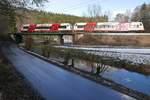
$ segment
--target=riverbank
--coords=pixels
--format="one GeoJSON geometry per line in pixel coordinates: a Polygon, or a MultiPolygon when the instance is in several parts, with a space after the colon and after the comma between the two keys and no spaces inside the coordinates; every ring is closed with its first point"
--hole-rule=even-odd
{"type": "Polygon", "coordinates": [[[98,76],[95,74],[93,74],[89,72],[84,71],[74,67],[75,66],[69,65],[67,65],[59,61],[51,59],[49,59],[36,53],[30,51],[26,51],[28,50],[22,48],[22,50],[23,50],[28,53],[37,57],[41,59],[51,63],[57,65],[57,66],[69,71],[70,71],[79,75],[93,81],[103,85],[104,86],[111,88],[117,91],[125,94],[135,98],[138,100],[149,100],[150,96],[146,94],[144,94],[141,92],[139,92],[133,89],[131,89],[115,82],[112,80],[99,76],[98,76]]]}
{"type": "Polygon", "coordinates": [[[23,77],[15,70],[14,69],[12,65],[5,59],[1,53],[0,54],[0,100],[43,100],[43,98],[35,91],[29,86],[24,78],[25,77],[23,77]]]}
{"type": "Polygon", "coordinates": [[[142,47],[150,47],[150,38],[149,40],[150,36],[148,35],[85,35],[77,41],[76,40],[76,44],[81,45],[102,45],[117,46],[127,46],[142,47]]]}

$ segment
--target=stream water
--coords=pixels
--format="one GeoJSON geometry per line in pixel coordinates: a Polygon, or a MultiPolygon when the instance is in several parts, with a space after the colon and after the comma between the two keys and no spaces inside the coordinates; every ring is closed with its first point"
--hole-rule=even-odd
{"type": "MultiPolygon", "coordinates": [[[[105,78],[115,81],[115,82],[123,85],[129,88],[136,90],[140,92],[146,93],[146,94],[150,95],[150,76],[148,76],[134,72],[131,72],[121,68],[117,68],[109,66],[108,66],[104,65],[106,66],[101,67],[100,71],[101,69],[101,71],[99,75],[105,78]]],[[[94,63],[89,63],[88,61],[80,60],[74,60],[74,64],[76,64],[73,66],[81,70],[83,70],[89,72],[91,72],[92,68],[91,64],[92,65],[97,65],[94,63]]],[[[96,70],[96,66],[94,66],[94,71],[96,70]]]]}
{"type": "MultiPolygon", "coordinates": [[[[94,62],[89,62],[84,60],[74,59],[74,67],[84,71],[90,72],[94,72],[95,74],[97,66],[101,66],[100,68],[100,72],[99,75],[105,78],[115,81],[115,82],[120,84],[137,91],[150,95],[150,76],[142,74],[135,72],[133,72],[123,69],[124,68],[120,66],[120,68],[113,66],[114,67],[110,66],[104,65],[102,67],[101,64],[98,64],[94,62]]],[[[53,57],[49,58],[52,59],[62,62],[64,61],[64,59],[59,57],[53,57]]],[[[39,50],[35,49],[37,50],[34,50],[34,52],[39,53],[39,50]]],[[[72,63],[70,62],[69,62],[70,64],[72,63]]]]}

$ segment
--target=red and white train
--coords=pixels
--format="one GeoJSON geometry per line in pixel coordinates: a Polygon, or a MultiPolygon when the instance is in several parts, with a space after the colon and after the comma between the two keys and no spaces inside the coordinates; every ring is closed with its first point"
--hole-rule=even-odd
{"type": "Polygon", "coordinates": [[[23,25],[22,29],[21,27],[21,32],[58,32],[61,31],[59,32],[66,31],[72,31],[72,25],[68,23],[63,23],[59,24],[55,23],[57,24],[27,24],[23,25]]]}
{"type": "Polygon", "coordinates": [[[89,22],[91,23],[76,23],[73,25],[69,24],[71,23],[51,24],[27,24],[23,25],[22,29],[21,27],[21,32],[144,32],[144,27],[142,22],[130,22],[126,23],[112,22],[97,22],[99,23],[93,22],[89,22]]]}

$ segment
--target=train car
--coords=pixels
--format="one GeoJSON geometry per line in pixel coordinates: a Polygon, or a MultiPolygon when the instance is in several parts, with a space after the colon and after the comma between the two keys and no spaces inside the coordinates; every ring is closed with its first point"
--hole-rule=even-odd
{"type": "Polygon", "coordinates": [[[59,24],[55,23],[56,24],[27,24],[23,25],[22,29],[21,27],[21,32],[59,32],[57,31],[62,32],[66,32],[70,31],[68,32],[72,31],[72,25],[69,23],[63,23],[59,24]]]}
{"type": "Polygon", "coordinates": [[[124,32],[144,32],[144,27],[142,23],[143,22],[128,22],[124,23],[114,22],[101,22],[95,23],[91,22],[93,23],[76,23],[74,26],[74,31],[87,32],[119,32],[117,33],[121,32],[119,33],[124,32]]]}
{"type": "Polygon", "coordinates": [[[114,22],[105,22],[103,23],[97,23],[97,25],[95,29],[95,31],[102,32],[144,32],[144,27],[142,23],[143,22],[128,22],[124,23],[114,22]]]}
{"type": "Polygon", "coordinates": [[[78,32],[144,32],[144,27],[142,22],[129,22],[125,23],[113,22],[97,22],[99,23],[93,22],[89,22],[91,23],[75,23],[73,27],[70,23],[65,23],[57,24],[59,23],[51,24],[27,24],[23,25],[22,29],[21,27],[21,32],[73,32],[71,31],[78,32]]]}

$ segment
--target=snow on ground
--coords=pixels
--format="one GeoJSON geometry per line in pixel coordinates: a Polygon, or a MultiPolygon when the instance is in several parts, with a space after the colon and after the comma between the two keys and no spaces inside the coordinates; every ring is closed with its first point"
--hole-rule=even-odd
{"type": "Polygon", "coordinates": [[[150,64],[150,55],[140,54],[136,54],[132,53],[134,54],[128,53],[122,53],[124,52],[119,53],[109,52],[103,52],[105,51],[102,52],[98,51],[100,52],[90,51],[92,53],[97,55],[111,57],[118,58],[122,60],[126,60],[131,62],[135,64],[150,64]]]}
{"type": "Polygon", "coordinates": [[[145,48],[114,48],[110,47],[112,48],[106,47],[108,48],[104,47],[106,48],[97,48],[77,47],[61,46],[57,46],[55,47],[65,48],[69,48],[78,49],[85,50],[91,53],[98,55],[110,57],[118,58],[122,60],[126,60],[131,62],[135,64],[149,64],[150,66],[150,49],[148,48],[143,49],[145,48]]]}

